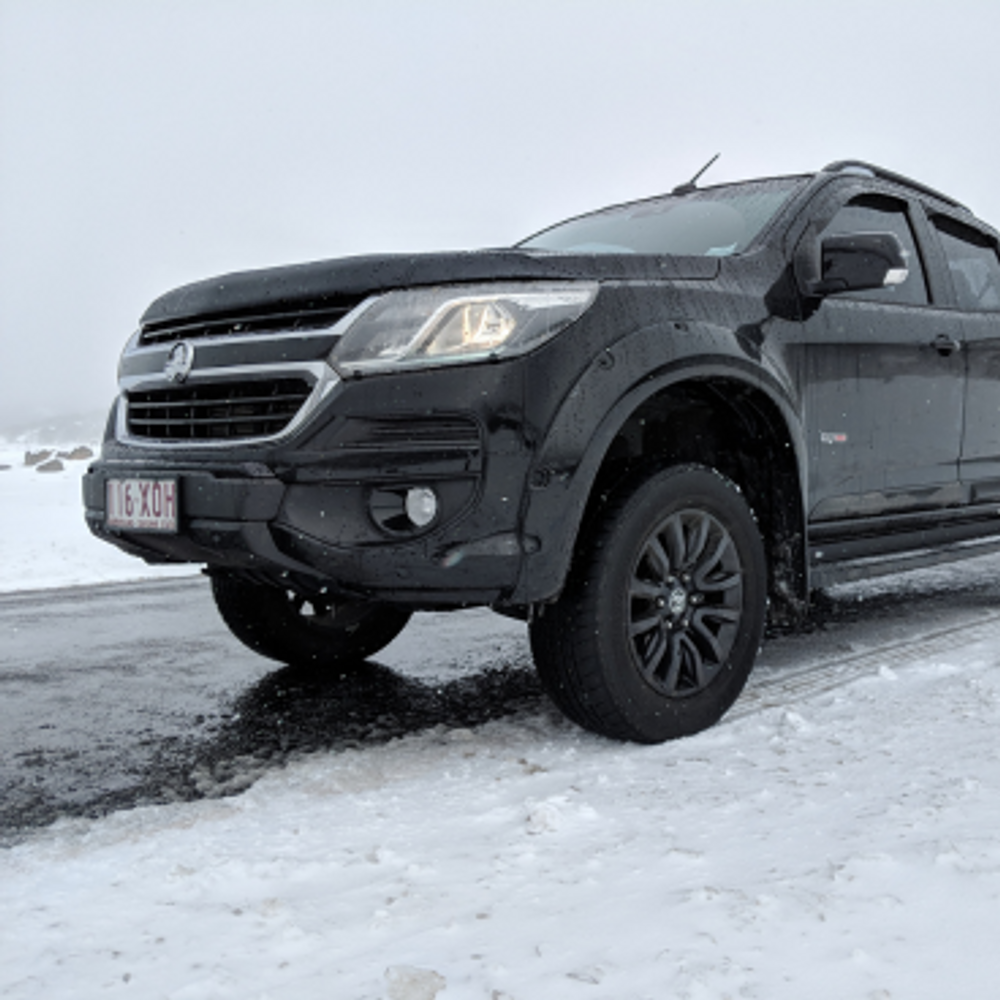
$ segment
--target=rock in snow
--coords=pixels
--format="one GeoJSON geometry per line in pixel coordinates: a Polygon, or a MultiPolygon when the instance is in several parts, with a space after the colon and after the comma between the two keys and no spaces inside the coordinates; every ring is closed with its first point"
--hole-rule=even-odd
{"type": "Polygon", "coordinates": [[[24,465],[27,467],[34,467],[48,459],[52,454],[52,449],[43,449],[36,451],[29,450],[24,453],[24,465]]]}

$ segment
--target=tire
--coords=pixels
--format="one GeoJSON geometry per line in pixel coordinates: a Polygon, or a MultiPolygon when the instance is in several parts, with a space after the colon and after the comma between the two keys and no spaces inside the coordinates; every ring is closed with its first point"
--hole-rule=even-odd
{"type": "Polygon", "coordinates": [[[767,568],[763,544],[754,517],[738,489],[720,474],[704,466],[686,465],[659,471],[617,493],[593,525],[590,538],[581,538],[563,595],[532,622],[530,632],[533,654],[543,686],[565,714],[588,730],[613,738],[652,744],[690,735],[712,726],[729,709],[746,683],[762,639],[766,612],[767,568]]]}
{"type": "Polygon", "coordinates": [[[290,590],[255,582],[235,575],[220,573],[212,576],[213,595],[220,614],[234,636],[255,652],[271,659],[294,666],[327,669],[358,663],[387,646],[404,628],[410,617],[410,612],[396,607],[370,602],[336,602],[332,600],[306,599],[290,590]]]}

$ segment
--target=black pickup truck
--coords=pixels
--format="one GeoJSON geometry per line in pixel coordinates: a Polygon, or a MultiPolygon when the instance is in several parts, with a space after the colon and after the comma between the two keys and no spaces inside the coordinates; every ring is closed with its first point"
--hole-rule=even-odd
{"type": "Polygon", "coordinates": [[[538,673],[554,701],[577,723],[611,737],[652,743],[693,733],[716,722],[738,697],[753,664],[767,618],[795,620],[819,586],[1000,549],[1000,265],[996,234],[955,201],[921,184],[869,164],[844,160],[815,173],[675,191],[562,222],[511,248],[475,252],[358,257],[228,275],[176,289],[152,303],[125,349],[103,449],[84,481],[86,516],[94,534],[149,561],[205,563],[220,613],[239,640],[278,661],[346,671],[393,640],[414,610],[485,606],[527,620],[538,673]]]}

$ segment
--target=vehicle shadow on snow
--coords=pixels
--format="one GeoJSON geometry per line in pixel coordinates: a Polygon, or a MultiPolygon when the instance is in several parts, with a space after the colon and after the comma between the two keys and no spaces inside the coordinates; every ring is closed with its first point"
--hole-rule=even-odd
{"type": "MultiPolygon", "coordinates": [[[[190,737],[165,736],[151,754],[131,754],[127,745],[120,746],[121,768],[110,775],[94,775],[92,784],[73,774],[39,785],[26,770],[13,785],[0,787],[0,848],[17,842],[31,829],[46,826],[61,817],[98,817],[123,809],[236,794],[249,788],[263,774],[307,753],[371,747],[436,726],[467,728],[522,711],[537,711],[549,705],[529,659],[505,662],[474,675],[446,682],[430,683],[410,678],[374,661],[363,662],[344,675],[281,667],[246,689],[216,722],[206,720],[190,737]]],[[[39,756],[37,766],[50,774],[57,758],[39,756]]]]}
{"type": "MultiPolygon", "coordinates": [[[[6,788],[0,808],[0,847],[16,842],[30,829],[45,826],[62,816],[95,818],[122,809],[231,795],[246,790],[263,774],[307,753],[371,747],[437,726],[469,728],[522,711],[537,711],[550,705],[526,656],[450,682],[430,683],[410,678],[371,660],[357,666],[348,674],[320,673],[287,667],[279,668],[245,690],[216,722],[207,721],[190,737],[167,737],[142,764],[135,760],[116,776],[113,791],[98,777],[91,792],[74,783],[70,793],[33,787],[28,774],[22,777],[17,787],[6,788]]],[[[38,763],[51,769],[53,760],[38,763]]]]}
{"type": "Polygon", "coordinates": [[[452,728],[468,728],[525,710],[537,710],[548,704],[530,660],[497,666],[468,677],[437,683],[411,679],[374,661],[365,662],[347,674],[319,673],[287,666],[271,673],[241,695],[211,737],[197,746],[184,776],[173,775],[173,794],[184,799],[232,794],[250,786],[262,773],[305,753],[372,746],[440,725],[452,728]]]}

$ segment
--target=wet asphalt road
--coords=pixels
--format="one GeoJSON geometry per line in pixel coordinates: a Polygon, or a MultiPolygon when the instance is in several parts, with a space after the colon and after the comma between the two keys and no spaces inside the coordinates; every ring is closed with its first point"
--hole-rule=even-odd
{"type": "MultiPolygon", "coordinates": [[[[0,846],[14,842],[27,832],[63,816],[98,816],[119,808],[237,793],[264,772],[304,753],[364,747],[436,725],[469,727],[521,710],[545,706],[524,642],[463,666],[455,642],[432,640],[433,659],[440,644],[441,676],[455,678],[422,680],[371,661],[349,676],[312,676],[263,660],[237,644],[218,619],[206,579],[194,578],[0,595],[0,846]]],[[[771,637],[765,645],[755,676],[773,675],[814,658],[895,642],[934,628],[954,628],[959,642],[964,622],[973,623],[1000,608],[1000,558],[969,571],[955,568],[860,599],[854,592],[822,600],[805,630],[771,637]]],[[[442,627],[430,622],[431,636],[442,627]]]]}
{"type": "Polygon", "coordinates": [[[0,595],[0,845],[16,840],[19,831],[48,824],[60,816],[97,816],[119,808],[234,793],[247,787],[265,770],[310,751],[372,745],[438,724],[472,726],[542,701],[537,681],[525,658],[446,682],[421,682],[370,661],[351,677],[309,675],[263,660],[234,641],[217,616],[206,579],[189,579],[0,595]]]}

